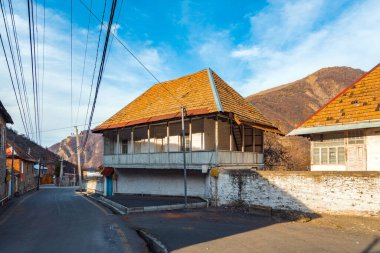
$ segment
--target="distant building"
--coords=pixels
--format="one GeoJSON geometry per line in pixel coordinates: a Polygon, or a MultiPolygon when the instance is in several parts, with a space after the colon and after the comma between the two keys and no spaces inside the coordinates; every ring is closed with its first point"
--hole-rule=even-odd
{"type": "Polygon", "coordinates": [[[13,154],[13,165],[15,177],[15,181],[14,192],[17,193],[22,194],[31,190],[35,189],[37,185],[37,175],[34,170],[34,166],[37,162],[30,154],[30,150],[25,150],[21,147],[17,146],[14,142],[9,142],[8,140],[6,153],[7,155],[7,167],[9,171],[11,171],[12,165],[12,152],[13,154]]]}
{"type": "MultiPolygon", "coordinates": [[[[34,166],[40,162],[43,169],[41,171],[41,175],[45,174],[44,179],[48,179],[42,182],[53,182],[53,178],[57,164],[58,164],[59,157],[55,154],[47,149],[42,147],[28,138],[22,135],[17,134],[14,130],[7,129],[7,143],[11,152],[13,146],[16,153],[20,155],[20,159],[24,161],[33,162],[31,169],[34,176],[34,166]]],[[[8,152],[7,157],[7,163],[9,170],[11,167],[11,153],[8,152]]]]}
{"type": "Polygon", "coordinates": [[[316,171],[380,171],[380,64],[379,64],[354,83],[340,93],[289,134],[309,137],[311,140],[311,170],[316,171]]]}
{"type": "Polygon", "coordinates": [[[109,196],[112,192],[146,194],[173,195],[183,195],[183,146],[185,146],[188,175],[188,195],[207,197],[210,186],[209,181],[210,169],[214,167],[230,167],[238,169],[257,169],[263,167],[264,163],[263,152],[263,131],[281,132],[257,110],[210,69],[206,69],[196,73],[184,76],[174,80],[156,84],[105,122],[92,131],[102,133],[104,139],[103,174],[107,178],[105,187],[109,196]],[[182,140],[181,123],[181,104],[186,108],[185,123],[185,144],[182,140]]]}
{"type": "Polygon", "coordinates": [[[7,176],[6,165],[6,124],[13,124],[13,121],[11,117],[3,105],[1,101],[0,102],[0,200],[7,196],[8,190],[8,186],[9,178],[5,177],[7,176]]]}

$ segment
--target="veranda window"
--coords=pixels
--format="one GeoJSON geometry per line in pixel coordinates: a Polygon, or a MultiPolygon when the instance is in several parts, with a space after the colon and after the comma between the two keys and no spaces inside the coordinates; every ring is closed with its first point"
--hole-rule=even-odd
{"type": "Polygon", "coordinates": [[[344,132],[340,133],[336,133],[320,135],[313,137],[312,148],[312,164],[317,165],[330,165],[343,164],[345,163],[344,142],[344,132]]]}

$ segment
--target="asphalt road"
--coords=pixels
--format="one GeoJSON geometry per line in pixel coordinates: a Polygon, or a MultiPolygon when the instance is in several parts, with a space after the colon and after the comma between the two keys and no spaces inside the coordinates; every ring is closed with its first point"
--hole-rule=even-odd
{"type": "Polygon", "coordinates": [[[121,216],[114,215],[111,211],[89,200],[80,194],[75,192],[73,188],[59,188],[45,187],[36,192],[30,193],[20,198],[2,213],[0,217],[0,252],[8,253],[17,252],[36,252],[40,253],[47,252],[137,252],[148,252],[144,242],[135,231],[128,228],[121,218],[121,216]]]}
{"type": "Polygon", "coordinates": [[[351,232],[331,227],[324,227],[308,223],[289,222],[273,217],[265,217],[246,214],[236,211],[223,210],[222,208],[210,208],[206,209],[177,210],[169,212],[134,213],[123,217],[130,227],[147,231],[158,239],[171,251],[180,253],[201,253],[205,252],[216,253],[250,253],[254,252],[267,253],[301,253],[305,252],[328,253],[380,253],[380,235],[376,231],[372,233],[351,232]]]}

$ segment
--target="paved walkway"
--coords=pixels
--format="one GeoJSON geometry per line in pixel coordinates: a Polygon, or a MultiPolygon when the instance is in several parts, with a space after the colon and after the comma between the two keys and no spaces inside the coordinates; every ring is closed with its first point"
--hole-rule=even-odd
{"type": "Polygon", "coordinates": [[[245,214],[240,212],[220,209],[203,209],[180,211],[130,214],[123,217],[128,225],[137,229],[142,229],[152,234],[167,246],[170,251],[179,252],[229,252],[233,253],[246,252],[260,252],[264,253],[281,252],[287,253],[302,252],[330,252],[342,253],[346,252],[363,253],[380,253],[380,233],[376,231],[372,233],[362,233],[346,231],[339,229],[316,225],[312,223],[285,222],[271,217],[263,217],[245,214]]]}
{"type": "MultiPolygon", "coordinates": [[[[140,195],[120,194],[114,194],[116,195],[106,197],[113,201],[129,208],[138,207],[160,206],[169,205],[184,204],[184,197],[176,196],[164,196],[144,195],[140,195]]],[[[188,203],[194,203],[205,202],[205,200],[195,197],[188,197],[188,203]]]]}
{"type": "Polygon", "coordinates": [[[42,185],[40,191],[29,193],[20,198],[2,213],[0,217],[0,252],[5,252],[9,253],[16,252],[54,252],[54,253],[65,252],[148,252],[144,241],[139,237],[135,231],[127,227],[121,216],[115,215],[107,209],[87,199],[79,193],[76,193],[74,188],[67,188],[43,187],[42,185]]]}

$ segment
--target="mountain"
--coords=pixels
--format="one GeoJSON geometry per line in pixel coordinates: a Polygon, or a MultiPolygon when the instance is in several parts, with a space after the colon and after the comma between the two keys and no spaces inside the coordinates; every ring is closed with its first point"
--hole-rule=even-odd
{"type": "Polygon", "coordinates": [[[362,76],[365,72],[359,69],[355,69],[348,67],[330,67],[328,68],[323,68],[304,78],[291,83],[279,86],[271,89],[265,90],[247,97],[247,100],[257,108],[270,120],[279,128],[286,133],[295,128],[296,124],[302,123],[305,120],[317,110],[335,96],[342,90],[362,76]]]}
{"type": "MultiPolygon", "coordinates": [[[[90,132],[86,146],[84,150],[81,154],[81,164],[83,168],[98,167],[102,164],[103,145],[102,134],[95,134],[90,132]]],[[[77,164],[76,143],[76,136],[68,136],[60,142],[53,145],[48,149],[74,164],[77,164]]],[[[80,133],[79,141],[81,142],[85,135],[86,131],[80,133]]]]}
{"type": "MultiPolygon", "coordinates": [[[[257,108],[272,122],[285,133],[288,133],[305,120],[321,107],[345,88],[361,77],[365,72],[359,69],[355,69],[348,67],[331,67],[321,69],[310,75],[302,79],[254,94],[246,98],[257,108]]],[[[294,136],[290,137],[281,137],[277,135],[269,134],[265,134],[265,153],[266,164],[268,169],[291,170],[307,170],[310,164],[310,143],[306,138],[294,136]]]]}

